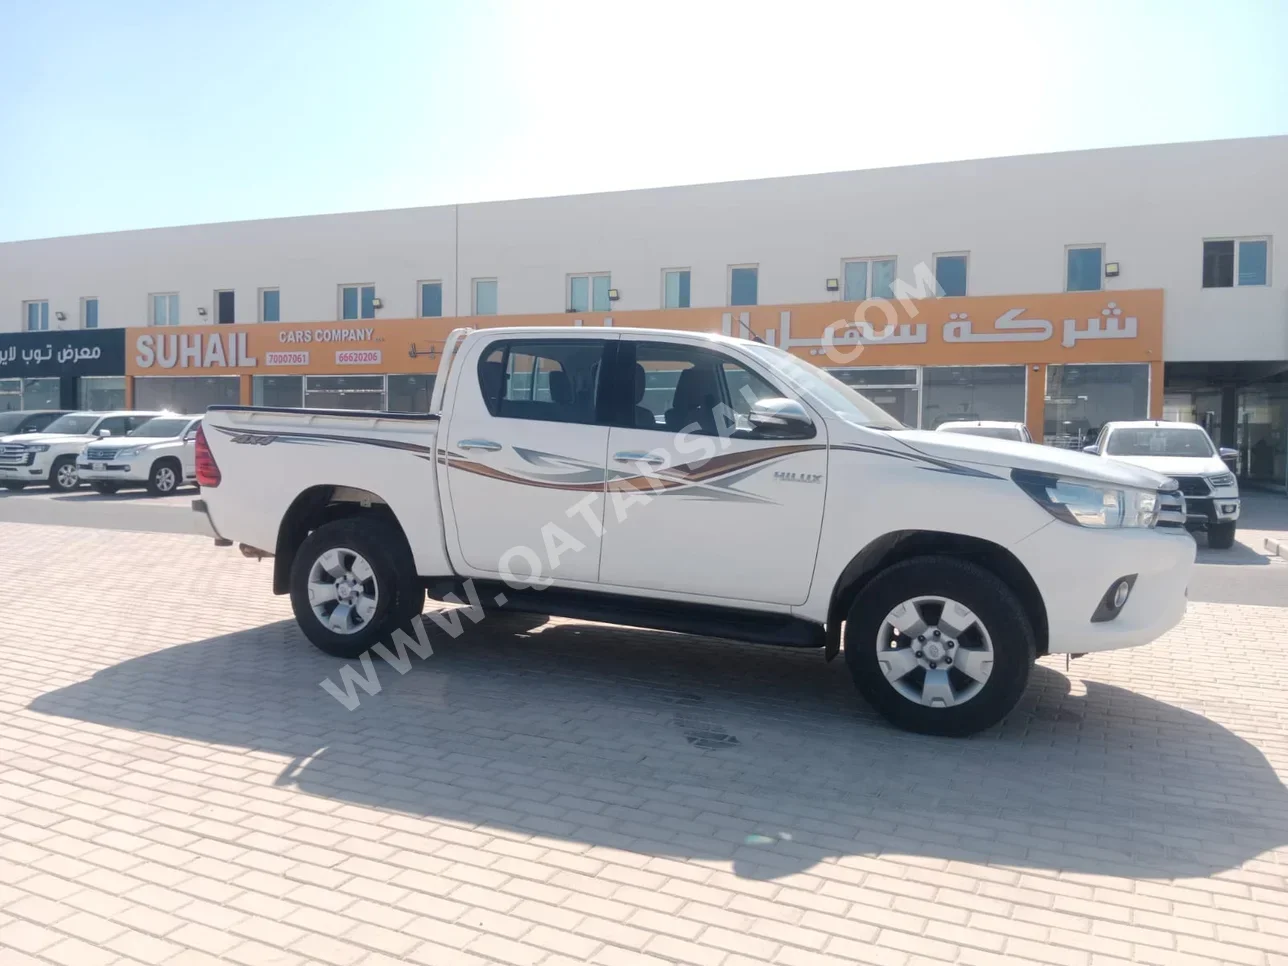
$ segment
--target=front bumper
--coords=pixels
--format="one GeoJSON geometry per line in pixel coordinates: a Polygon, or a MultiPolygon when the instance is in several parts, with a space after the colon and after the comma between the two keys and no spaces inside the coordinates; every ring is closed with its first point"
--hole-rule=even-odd
{"type": "Polygon", "coordinates": [[[146,474],[142,472],[142,468],[127,464],[100,464],[102,469],[95,469],[95,464],[77,461],[77,470],[80,480],[84,482],[95,482],[142,483],[146,482],[146,474]]]}
{"type": "Polygon", "coordinates": [[[1130,647],[1150,643],[1180,622],[1186,610],[1188,584],[1196,553],[1196,542],[1185,531],[1146,529],[1096,530],[1053,521],[1011,548],[1028,570],[1041,593],[1048,617],[1048,653],[1083,653],[1130,647]],[[1091,621],[1111,583],[1130,575],[1137,577],[1127,602],[1112,620],[1091,621]]]}
{"type": "Polygon", "coordinates": [[[51,461],[37,458],[30,463],[16,464],[12,463],[0,464],[0,480],[11,481],[38,482],[48,479],[51,461]]]}
{"type": "Polygon", "coordinates": [[[1185,497],[1186,529],[1193,531],[1205,530],[1214,524],[1234,522],[1238,520],[1241,508],[1241,502],[1238,496],[1225,496],[1214,495],[1198,497],[1185,497]]]}

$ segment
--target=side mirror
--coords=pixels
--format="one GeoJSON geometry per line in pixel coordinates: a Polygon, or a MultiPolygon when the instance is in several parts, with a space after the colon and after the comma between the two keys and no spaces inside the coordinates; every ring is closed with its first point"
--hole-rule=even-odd
{"type": "Polygon", "coordinates": [[[1084,446],[1082,449],[1083,452],[1092,455],[1099,455],[1099,451],[1097,445],[1092,445],[1084,446]]]}
{"type": "Polygon", "coordinates": [[[1237,449],[1226,447],[1219,447],[1219,455],[1222,460],[1228,460],[1237,458],[1239,454],[1237,449]]]}
{"type": "Polygon", "coordinates": [[[96,435],[100,437],[110,437],[112,434],[111,429],[101,428],[97,430],[96,435]]]}
{"type": "Polygon", "coordinates": [[[188,442],[195,441],[197,434],[196,429],[191,430],[183,436],[183,441],[188,442]]]}
{"type": "Polygon", "coordinates": [[[803,406],[796,401],[784,398],[769,398],[756,401],[748,415],[748,420],[759,438],[777,438],[782,439],[809,438],[814,436],[815,430],[811,419],[803,406]]]}

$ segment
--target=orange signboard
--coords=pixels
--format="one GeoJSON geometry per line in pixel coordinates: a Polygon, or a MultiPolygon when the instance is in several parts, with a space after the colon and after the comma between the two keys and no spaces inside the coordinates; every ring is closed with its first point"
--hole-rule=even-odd
{"type": "Polygon", "coordinates": [[[127,375],[148,375],[435,373],[446,335],[456,326],[621,326],[716,332],[763,339],[823,366],[878,366],[1079,363],[1161,361],[1164,297],[1161,290],[1125,291],[814,303],[772,306],[390,320],[132,328],[126,337],[127,375]]]}

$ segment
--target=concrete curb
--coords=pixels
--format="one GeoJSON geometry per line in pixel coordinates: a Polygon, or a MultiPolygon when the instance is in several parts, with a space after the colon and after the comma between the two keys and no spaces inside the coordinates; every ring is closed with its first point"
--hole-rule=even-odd
{"type": "Polygon", "coordinates": [[[1288,559],[1288,540],[1267,537],[1264,541],[1264,546],[1267,553],[1272,556],[1278,555],[1280,558],[1288,559]]]}

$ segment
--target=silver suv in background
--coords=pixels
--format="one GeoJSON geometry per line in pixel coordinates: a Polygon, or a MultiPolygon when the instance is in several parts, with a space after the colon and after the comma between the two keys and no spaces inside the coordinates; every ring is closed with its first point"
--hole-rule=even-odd
{"type": "Polygon", "coordinates": [[[195,482],[195,435],[201,416],[165,414],[147,421],[123,437],[111,437],[86,444],[77,460],[78,476],[98,493],[111,494],[125,487],[145,486],[152,495],[169,495],[185,483],[195,482]]]}

